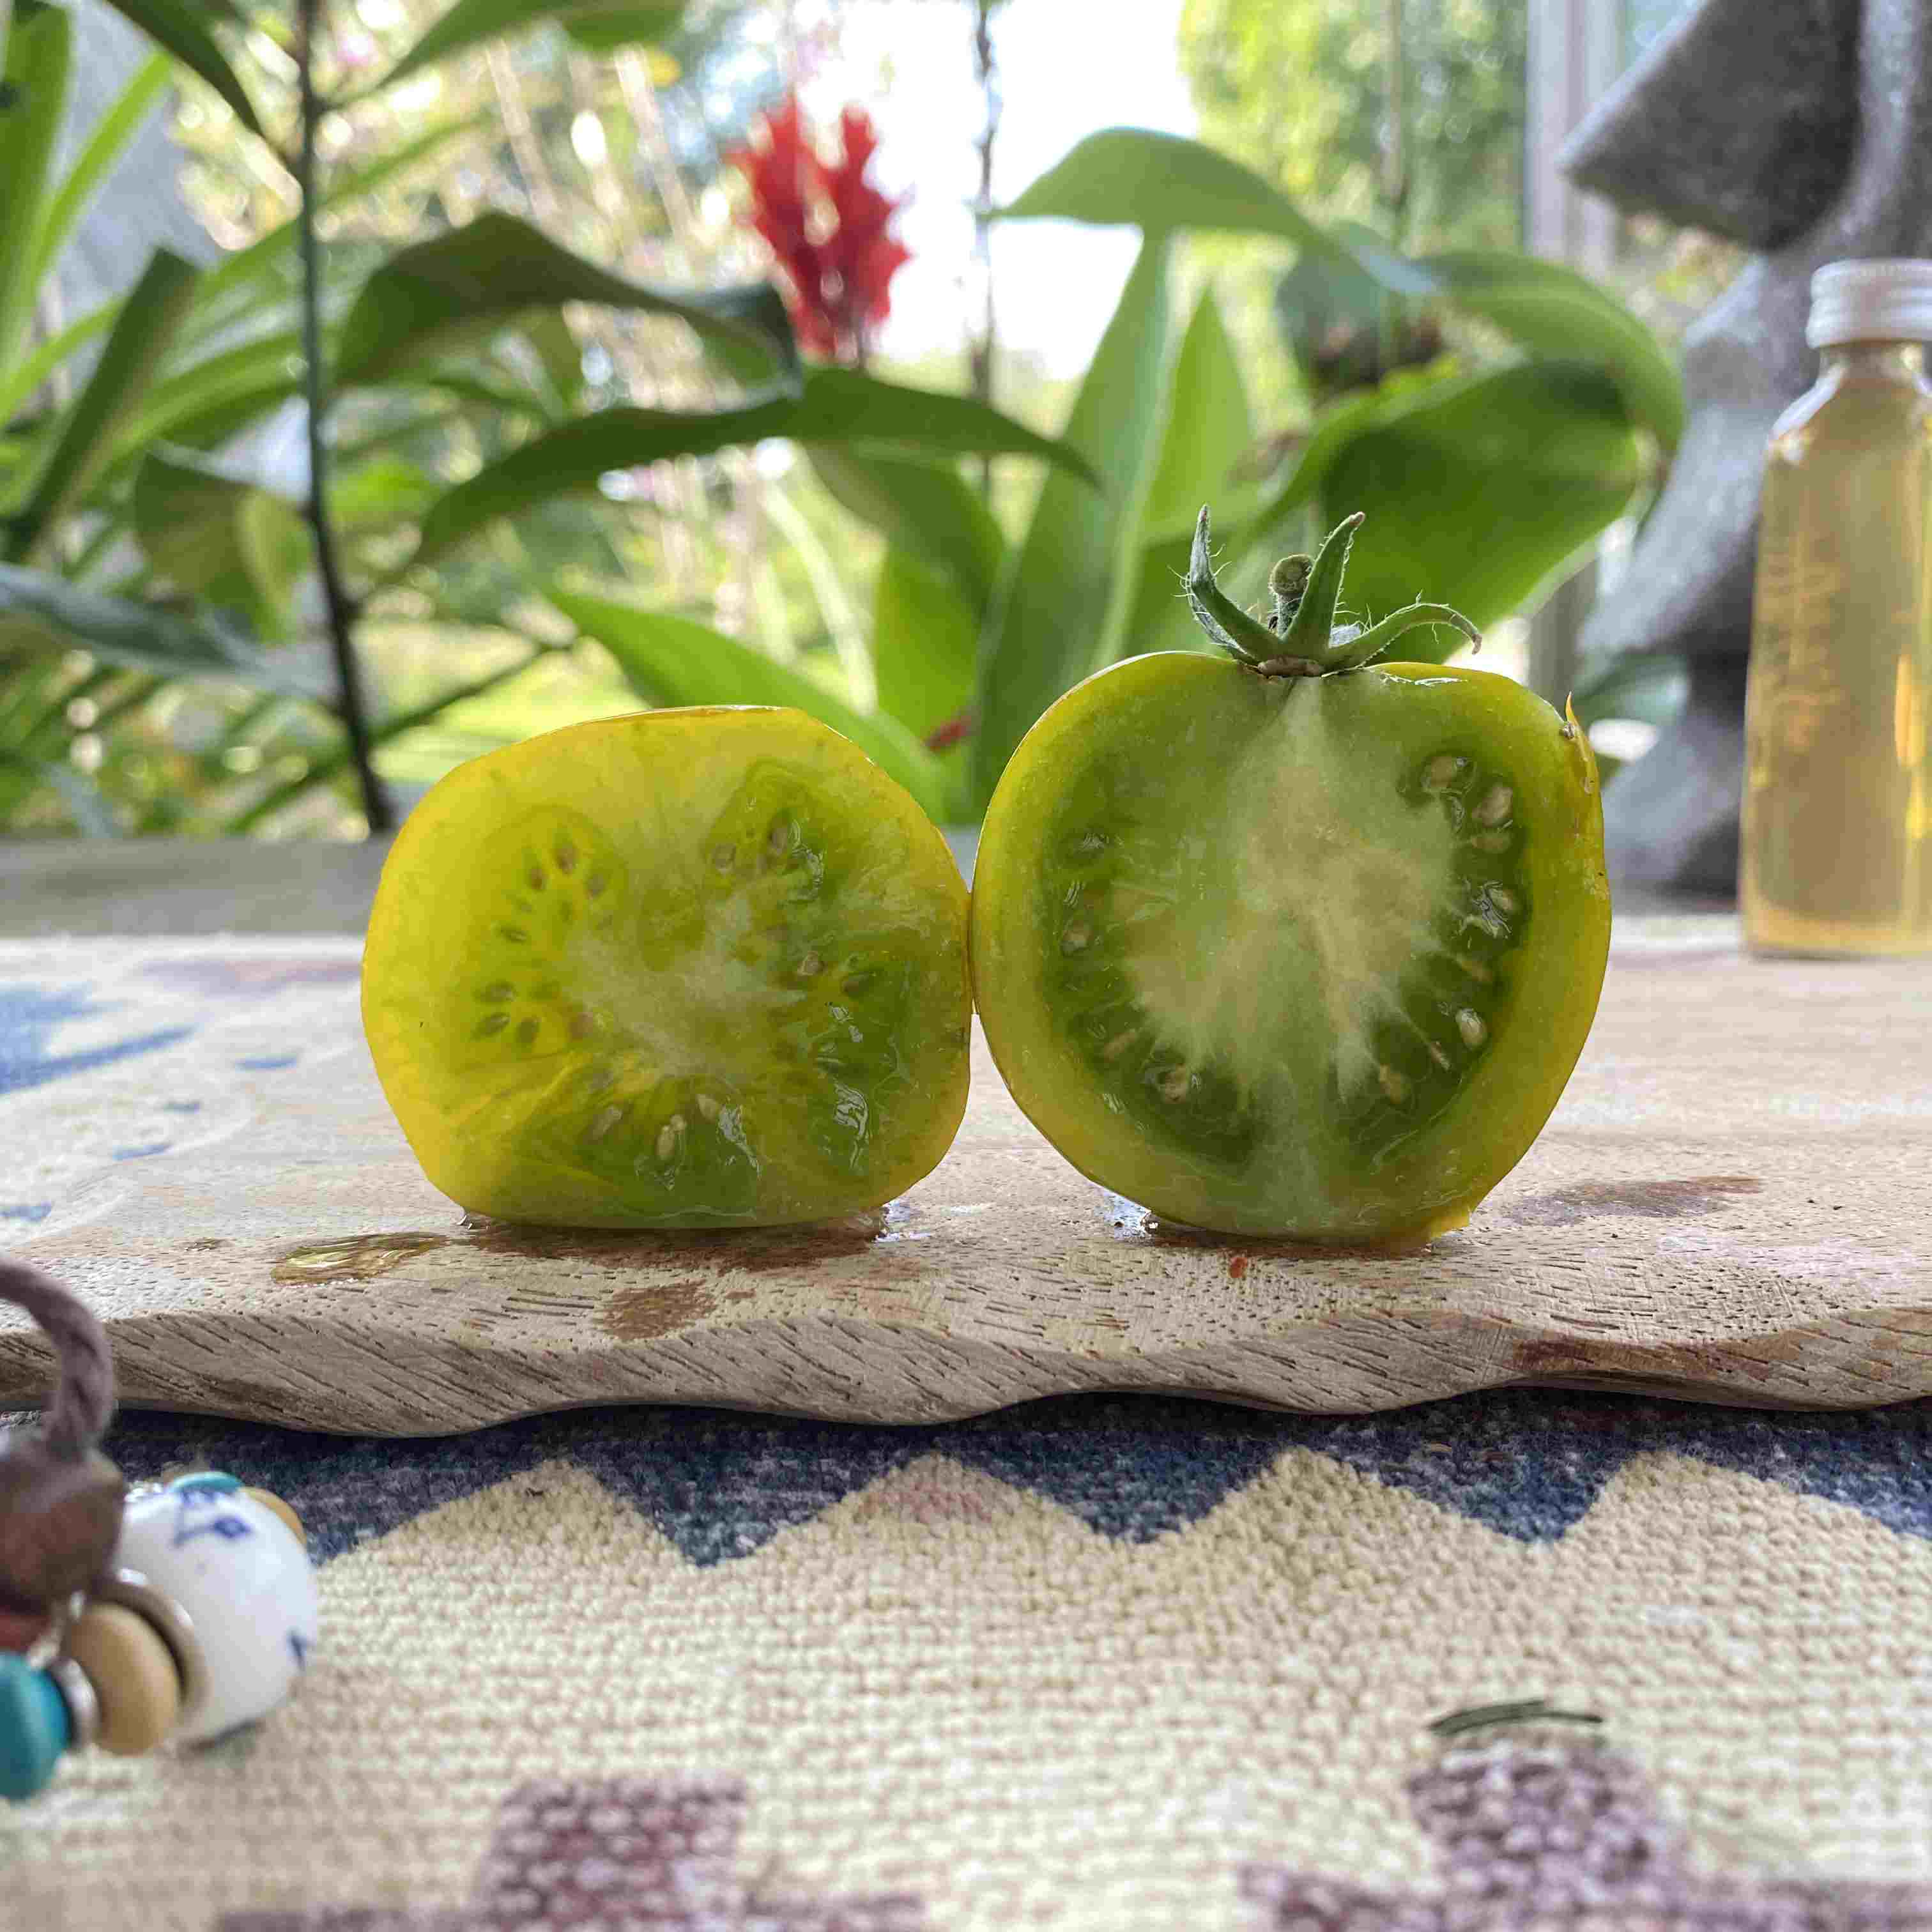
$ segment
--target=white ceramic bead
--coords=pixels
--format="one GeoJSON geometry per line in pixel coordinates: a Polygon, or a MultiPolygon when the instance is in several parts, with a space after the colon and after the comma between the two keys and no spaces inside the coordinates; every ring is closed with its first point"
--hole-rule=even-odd
{"type": "Polygon", "coordinates": [[[314,1570],[303,1543],[274,1510],[250,1496],[230,1478],[205,1474],[185,1478],[160,1492],[131,1498],[125,1510],[115,1563],[141,1572],[190,1618],[206,1661],[206,1694],[187,1712],[175,1736],[184,1743],[208,1740],[266,1714],[284,1699],[318,1636],[318,1606],[314,1570]]]}

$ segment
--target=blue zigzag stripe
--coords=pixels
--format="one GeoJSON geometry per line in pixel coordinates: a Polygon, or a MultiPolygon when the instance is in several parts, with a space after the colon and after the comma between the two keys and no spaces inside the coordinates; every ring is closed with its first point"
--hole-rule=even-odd
{"type": "Polygon", "coordinates": [[[1850,1414],[1778,1414],[1538,1390],[1500,1390],[1359,1418],[1281,1415],[1162,1397],[1075,1396],[939,1426],[892,1428],[752,1416],[710,1409],[608,1408],[531,1418],[454,1438],[384,1441],[319,1436],[218,1420],[150,1414],[123,1417],[107,1447],[132,1478],[186,1460],[225,1468],[284,1495],[303,1516],[318,1557],[336,1555],[437,1507],[566,1456],[628,1499],[693,1562],[704,1565],[752,1553],[783,1528],[804,1522],[916,1456],[935,1450],[1058,1504],[1105,1535],[1139,1543],[1196,1522],[1294,1448],[1314,1450],[1527,1543],[1560,1540],[1629,1459],[1647,1450],[1671,1450],[1852,1507],[1900,1533],[1932,1539],[1932,1400],[1850,1414]]]}

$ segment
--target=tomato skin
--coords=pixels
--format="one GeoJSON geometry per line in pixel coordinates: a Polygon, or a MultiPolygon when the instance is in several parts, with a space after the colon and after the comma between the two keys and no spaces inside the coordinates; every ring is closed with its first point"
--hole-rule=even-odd
{"type": "Polygon", "coordinates": [[[956,1134],[968,1096],[967,891],[943,838],[910,796],[844,737],[800,712],[770,706],[662,710],[566,728],[474,759],[442,779],[409,815],[386,860],[368,930],[362,986],[364,1031],[386,1096],[430,1180],[471,1211],[526,1223],[613,1228],[783,1225],[878,1207],[936,1166],[956,1134]]]}
{"type": "MultiPolygon", "coordinates": [[[[970,936],[975,996],[994,1058],[1022,1111],[1082,1172],[1172,1220],[1233,1233],[1366,1245],[1407,1244],[1458,1226],[1526,1150],[1554,1108],[1588,1034],[1607,958],[1610,914],[1596,768],[1582,732],[1513,681],[1473,669],[1396,663],[1316,679],[1266,679],[1225,658],[1172,652],[1126,660],[1084,681],[1046,712],[1011,760],[986,814],[976,872],[970,936]],[[1456,1050],[1459,1084],[1437,1112],[1371,1159],[1355,1160],[1322,1108],[1320,1082],[1286,1066],[1332,1016],[1302,994],[1336,972],[1312,976],[1274,945],[1272,908],[1299,934],[1297,882],[1310,850],[1324,852],[1319,878],[1347,886],[1378,827],[1449,849],[1425,799],[1395,797],[1382,776],[1426,770],[1441,746],[1508,778],[1509,819],[1486,842],[1506,843],[1519,917],[1480,989],[1480,1052],[1456,1050]],[[1276,1098],[1250,1109],[1242,1135],[1162,1139],[1157,1102],[1138,1120],[1067,1016],[1066,973],[1041,932],[1078,898],[1060,860],[1069,840],[1112,836],[1101,799],[1129,801],[1121,842],[1144,849],[1172,901],[1168,959],[1152,940],[1122,961],[1157,1037],[1186,1028],[1205,1045],[1162,1071],[1156,1053],[1142,1079],[1165,1094],[1216,1053],[1233,1087],[1276,1098]]],[[[1402,938],[1378,933],[1374,892],[1348,917],[1387,946],[1402,938]]],[[[1490,863],[1466,848],[1484,828],[1470,818],[1456,848],[1457,866],[1490,863]]],[[[1078,911],[1062,947],[1093,922],[1078,911]]]]}

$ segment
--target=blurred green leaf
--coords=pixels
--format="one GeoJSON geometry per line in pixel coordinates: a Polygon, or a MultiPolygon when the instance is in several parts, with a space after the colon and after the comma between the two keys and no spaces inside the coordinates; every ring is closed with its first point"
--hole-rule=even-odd
{"type": "Polygon", "coordinates": [[[59,430],[23,508],[10,522],[5,553],[11,562],[26,561],[111,459],[117,439],[140,406],[193,298],[199,270],[166,250],[157,250],[124,302],[86,384],[62,419],[59,430]]]}
{"type": "Polygon", "coordinates": [[[40,290],[36,246],[47,203],[49,178],[68,94],[71,50],[71,23],[65,10],[34,0],[20,0],[14,8],[0,82],[5,92],[0,114],[0,370],[9,369],[20,359],[40,290]]]}
{"type": "Polygon", "coordinates": [[[233,434],[250,415],[266,413],[300,387],[300,339],[298,333],[287,331],[207,356],[155,382],[122,438],[119,454],[134,457],[158,441],[206,446],[208,419],[217,418],[225,434],[233,434]]]}
{"type": "Polygon", "coordinates": [[[848,369],[813,366],[805,371],[802,393],[723,410],[695,412],[620,406],[577,418],[527,442],[451,490],[424,515],[417,563],[426,563],[493,523],[556,496],[592,488],[604,475],[668,457],[700,454],[781,436],[806,443],[836,442],[956,452],[989,452],[1042,456],[1085,480],[1094,476],[1090,464],[1070,442],[1044,438],[986,406],[958,397],[901,387],[848,369]]]}
{"type": "MultiPolygon", "coordinates": [[[[1648,463],[1616,386],[1602,370],[1586,364],[1526,362],[1479,374],[1397,379],[1370,395],[1345,402],[1318,423],[1294,472],[1250,533],[1262,539],[1298,504],[1312,502],[1324,532],[1358,510],[1367,519],[1354,539],[1344,595],[1352,616],[1379,616],[1418,597],[1449,604],[1482,626],[1523,609],[1574,556],[1627,508],[1648,482],[1648,463]]],[[[1449,653],[1462,640],[1418,632],[1402,642],[1402,655],[1417,660],[1449,653]]]]}
{"type": "Polygon", "coordinates": [[[1376,388],[1347,396],[1320,412],[1301,445],[1288,478],[1256,511],[1252,525],[1233,548],[1244,548],[1252,538],[1277,530],[1292,513],[1314,502],[1329,466],[1340,451],[1365,430],[1411,407],[1426,406],[1429,400],[1472,379],[1468,371],[1448,363],[1420,370],[1404,369],[1387,377],[1376,388]]]}
{"type": "Polygon", "coordinates": [[[888,550],[875,585],[872,652],[878,705],[921,741],[962,716],[971,701],[980,627],[979,616],[959,596],[956,585],[896,545],[888,550]]]}
{"type": "Polygon", "coordinates": [[[1562,264],[1509,251],[1460,251],[1431,255],[1419,261],[1443,298],[1487,321],[1538,354],[1570,362],[1598,362],[1616,380],[1630,416],[1652,432],[1666,454],[1673,452],[1682,434],[1684,408],[1682,383],[1676,365],[1642,321],[1582,274],[1562,264]]]}
{"type": "Polygon", "coordinates": [[[180,589],[195,594],[213,607],[243,613],[260,635],[280,639],[289,634],[293,592],[310,566],[310,548],[306,524],[296,506],[190,452],[153,450],[143,458],[136,471],[132,494],[133,524],[142,548],[154,568],[180,589]]]}
{"type": "Polygon", "coordinates": [[[136,686],[152,686],[153,680],[146,674],[128,672],[118,666],[94,664],[74,681],[67,676],[64,662],[39,652],[38,636],[30,636],[28,647],[38,655],[32,670],[41,674],[21,681],[30,686],[34,701],[49,700],[36,717],[7,735],[16,749],[34,757],[59,752],[71,742],[76,728],[70,722],[69,710],[76,700],[96,700],[96,721],[110,701],[106,695],[112,688],[130,679],[136,686]]]}
{"type": "Polygon", "coordinates": [[[997,586],[1007,548],[1004,535],[983,500],[951,464],[822,443],[807,446],[809,461],[822,483],[842,506],[878,530],[895,548],[944,578],[975,616],[984,616],[997,586]]]}
{"type": "Polygon", "coordinates": [[[1358,236],[1318,228],[1259,175],[1199,142],[1150,130],[1112,129],[1086,138],[1000,214],[1006,218],[1049,218],[1139,226],[1149,233],[1186,228],[1270,234],[1349,266],[1397,295],[1440,298],[1483,317],[1527,346],[1573,361],[1595,358],[1613,374],[1632,418],[1649,430],[1666,452],[1675,448],[1684,419],[1681,383],[1675,364],[1642,321],[1588,278],[1559,265],[1506,251],[1454,251],[1413,260],[1358,236]]]}
{"type": "Polygon", "coordinates": [[[460,406],[448,398],[434,398],[430,406],[382,412],[370,427],[358,434],[335,440],[333,452],[338,467],[345,470],[370,456],[412,440],[434,429],[453,428],[463,415],[460,406]]]}
{"type": "Polygon", "coordinates": [[[18,512],[58,426],[58,417],[48,412],[33,419],[31,428],[16,423],[7,434],[0,436],[0,532],[4,532],[4,516],[18,512]]]}
{"type": "Polygon", "coordinates": [[[241,501],[236,514],[238,554],[248,581],[256,587],[260,602],[257,628],[265,635],[280,638],[292,634],[294,592],[312,564],[312,538],[301,510],[272,492],[257,488],[241,501]]]}
{"type": "MultiPolygon", "coordinates": [[[[271,415],[284,403],[302,393],[299,376],[292,375],[274,380],[238,383],[189,409],[182,410],[158,428],[156,434],[180,446],[205,451],[215,451],[271,415]]],[[[121,460],[127,458],[128,443],[137,452],[143,440],[137,437],[125,439],[121,460]]]]}
{"type": "Polygon", "coordinates": [[[1096,224],[1138,226],[1149,235],[1186,229],[1220,230],[1270,234],[1311,250],[1352,262],[1390,287],[1418,294],[1431,291],[1418,266],[1379,247],[1350,248],[1305,215],[1285,196],[1252,170],[1202,143],[1174,134],[1118,127],[1086,136],[1011,204],[995,212],[996,219],[1057,218],[1096,224]]]}
{"type": "Polygon", "coordinates": [[[676,26],[683,9],[684,0],[456,0],[375,85],[382,88],[424,66],[500,37],[523,31],[545,21],[556,21],[582,44],[602,51],[638,41],[656,39],[676,26]]]}
{"type": "MultiPolygon", "coordinates": [[[[288,278],[298,248],[298,226],[292,218],[271,228],[247,247],[232,252],[205,273],[188,334],[194,338],[225,332],[267,304],[292,300],[292,281],[288,278]]],[[[480,112],[442,122],[413,139],[386,149],[374,160],[360,167],[333,170],[317,202],[318,210],[336,207],[378,190],[458,135],[475,131],[490,118],[480,112]]]]}
{"type": "MultiPolygon", "coordinates": [[[[1303,251],[1275,282],[1272,307],[1298,370],[1317,405],[1374,383],[1393,369],[1431,360],[1440,350],[1440,331],[1417,300],[1394,293],[1354,262],[1303,251]]],[[[1357,224],[1341,220],[1331,231],[1346,246],[1378,244],[1373,232],[1357,224]]]]}
{"type": "Polygon", "coordinates": [[[1178,353],[1168,388],[1157,463],[1142,508],[1144,542],[1179,537],[1191,542],[1196,519],[1204,502],[1232,523],[1244,515],[1255,494],[1253,485],[1232,481],[1232,472],[1256,440],[1244,378],[1211,290],[1199,297],[1178,353]]]}
{"type": "Polygon", "coordinates": [[[439,393],[488,410],[524,418],[538,425],[550,425],[556,420],[546,396],[533,386],[518,386],[508,381],[491,381],[467,372],[460,367],[404,370],[388,380],[392,388],[439,393]]]}
{"type": "Polygon", "coordinates": [[[23,776],[31,784],[46,784],[58,794],[80,832],[89,837],[115,837],[121,828],[110,804],[95,783],[64,757],[37,759],[14,748],[0,746],[0,764],[23,776]]]}
{"type": "Polygon", "coordinates": [[[230,106],[246,128],[259,135],[263,132],[250,100],[206,23],[212,19],[243,25],[227,0],[106,0],[110,5],[178,61],[200,76],[230,106]]]}
{"type": "Polygon", "coordinates": [[[1178,589],[1187,566],[1195,519],[1206,503],[1226,528],[1239,528],[1254,508],[1255,485],[1233,479],[1232,472],[1253,442],[1254,432],[1245,385],[1217,304],[1209,290],[1198,301],[1168,382],[1158,464],[1138,514],[1138,571],[1130,598],[1119,607],[1124,617],[1110,639],[1110,654],[1116,658],[1162,650],[1204,649],[1206,642],[1178,589]]]}
{"type": "Polygon", "coordinates": [[[937,759],[893,718],[861,712],[795,668],[780,664],[742,643],[694,621],[574,593],[551,590],[547,595],[567,619],[608,650],[634,688],[655,704],[778,705],[802,710],[844,734],[912,794],[936,823],[943,820],[948,804],[947,788],[937,759]]]}
{"type": "Polygon", "coordinates": [[[608,8],[574,9],[563,19],[564,30],[570,38],[588,51],[600,54],[613,52],[626,46],[662,41],[677,25],[686,0],[631,0],[608,8]]]}
{"type": "Polygon", "coordinates": [[[266,655],[255,649],[238,632],[214,617],[190,618],[76,585],[44,571],[0,564],[0,620],[9,622],[11,642],[37,636],[49,650],[83,648],[108,662],[173,676],[221,676],[265,690],[326,700],[332,694],[332,682],[292,655],[266,655]]]}
{"type": "Polygon", "coordinates": [[[457,229],[400,250],[370,274],[340,329],[336,357],[338,380],[349,386],[380,381],[404,365],[454,354],[496,332],[524,311],[576,301],[679,318],[706,339],[722,338],[762,356],[766,374],[790,382],[796,378],[798,355],[782,300],[770,284],[760,283],[707,292],[672,292],[630,282],[569,251],[515,217],[491,212],[457,229]]]}
{"type": "Polygon", "coordinates": [[[1132,590],[1121,580],[1138,562],[1124,524],[1154,460],[1161,421],[1169,330],[1167,238],[1150,233],[1070,410],[1064,440],[1108,482],[1104,495],[1060,472],[1046,478],[1025,538],[1012,564],[981,656],[971,760],[974,798],[983,807],[1013,750],[1047,706],[1106,661],[1102,654],[1114,599],[1132,590]]]}
{"type": "Polygon", "coordinates": [[[170,81],[172,65],[166,54],[156,54],[136,70],[124,88],[101,116],[56,194],[44,206],[34,240],[31,275],[36,290],[56,262],[80,213],[152,110],[170,81]]]}
{"type": "Polygon", "coordinates": [[[117,298],[100,305],[40,344],[0,379],[0,423],[8,422],[68,357],[112,325],[123,307],[123,298],[117,298]]]}
{"type": "Polygon", "coordinates": [[[881,446],[888,450],[942,455],[1004,453],[1041,457],[1099,491],[1102,479],[1091,463],[1068,439],[1043,437],[988,406],[967,398],[895,384],[848,368],[818,365],[807,369],[802,397],[775,406],[788,412],[778,434],[800,442],[881,446]]]}
{"type": "Polygon", "coordinates": [[[444,488],[440,480],[416,464],[396,455],[378,454],[339,475],[332,487],[332,509],[337,526],[347,532],[415,522],[444,488]]]}
{"type": "Polygon", "coordinates": [[[582,349],[566,316],[556,308],[534,310],[522,317],[517,326],[520,333],[540,364],[561,417],[572,413],[581,400],[584,384],[582,349]]]}

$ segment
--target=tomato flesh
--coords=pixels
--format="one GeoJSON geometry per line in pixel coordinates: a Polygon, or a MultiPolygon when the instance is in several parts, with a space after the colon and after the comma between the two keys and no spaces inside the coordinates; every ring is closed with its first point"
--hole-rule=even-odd
{"type": "Polygon", "coordinates": [[[1174,1220],[1228,1232],[1354,1244],[1410,1240],[1456,1226],[1528,1147],[1558,1100],[1588,1032],[1606,962],[1610,920],[1597,783],[1587,742],[1546,704],[1509,680],[1476,670],[1394,664],[1320,677],[1265,678],[1224,658],[1163,652],[1129,660],[1085,682],[1043,716],[1010,764],[988,812],[976,873],[972,931],[974,993],[995,1059],[1020,1106],[1072,1163],[1102,1184],[1174,1220]]]}
{"type": "Polygon", "coordinates": [[[966,891],[943,839],[908,795],[842,736],[798,712],[746,708],[660,711],[568,728],[482,757],[449,774],[410,814],[386,862],[370,921],[362,977],[364,1028],[385,1093],[429,1178],[468,1209],[514,1221],[603,1226],[763,1226],[832,1216],[878,1205],[931,1170],[956,1132],[967,1095],[966,891]]]}

